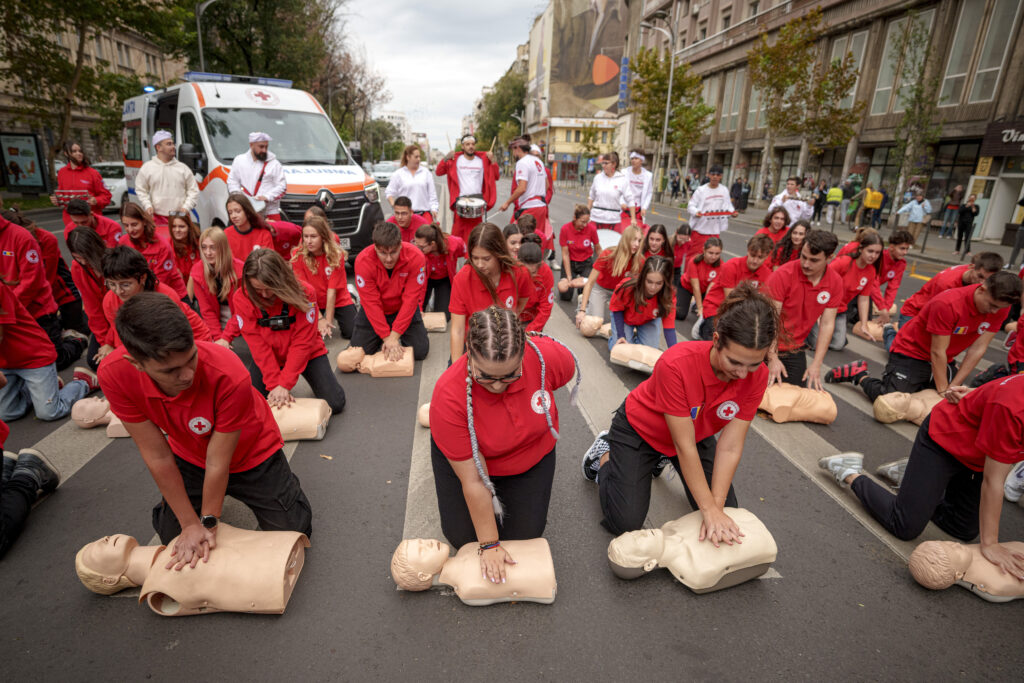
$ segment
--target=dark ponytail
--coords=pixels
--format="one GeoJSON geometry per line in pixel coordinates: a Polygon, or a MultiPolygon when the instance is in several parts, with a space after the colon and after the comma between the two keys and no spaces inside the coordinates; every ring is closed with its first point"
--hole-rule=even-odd
{"type": "Polygon", "coordinates": [[[716,348],[721,349],[728,341],[749,349],[761,350],[772,347],[785,332],[779,311],[768,297],[758,291],[750,281],[743,281],[728,294],[715,317],[715,330],[718,335],[716,348]]]}

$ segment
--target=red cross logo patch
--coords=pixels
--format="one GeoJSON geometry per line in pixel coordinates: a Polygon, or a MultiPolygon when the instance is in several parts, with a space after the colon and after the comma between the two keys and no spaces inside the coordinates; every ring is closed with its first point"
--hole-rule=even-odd
{"type": "Polygon", "coordinates": [[[719,418],[723,420],[732,420],[738,413],[738,406],[735,402],[730,400],[723,403],[717,409],[716,413],[719,418]]]}

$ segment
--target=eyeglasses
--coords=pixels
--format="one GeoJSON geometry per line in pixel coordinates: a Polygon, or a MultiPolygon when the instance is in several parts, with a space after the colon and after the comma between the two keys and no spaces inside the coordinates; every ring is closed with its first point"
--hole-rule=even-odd
{"type": "MultiPolygon", "coordinates": [[[[474,381],[479,384],[491,384],[498,382],[505,384],[512,384],[523,376],[522,365],[520,365],[519,369],[507,375],[499,377],[495,377],[481,373],[477,373],[473,371],[472,376],[474,381]]],[[[471,362],[470,364],[471,370],[474,370],[471,362]]]]}
{"type": "Polygon", "coordinates": [[[174,210],[176,211],[170,211],[168,214],[169,217],[185,217],[188,215],[187,212],[174,210]]]}
{"type": "Polygon", "coordinates": [[[134,287],[138,286],[138,282],[133,280],[118,282],[107,280],[104,285],[111,291],[120,292],[125,292],[129,291],[134,287]]]}

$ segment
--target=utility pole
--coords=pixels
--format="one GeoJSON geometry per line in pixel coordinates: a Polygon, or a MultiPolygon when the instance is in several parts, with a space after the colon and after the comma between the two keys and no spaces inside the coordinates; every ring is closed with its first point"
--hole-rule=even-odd
{"type": "Polygon", "coordinates": [[[651,16],[651,20],[660,20],[668,24],[668,29],[656,26],[646,21],[640,23],[641,29],[648,29],[657,31],[665,35],[669,40],[669,75],[663,127],[661,141],[656,152],[653,171],[655,175],[654,179],[658,201],[662,199],[661,183],[658,174],[660,170],[661,162],[667,142],[667,130],[671,108],[674,67],[674,58],[676,50],[677,38],[675,31],[678,3],[673,1],[671,12],[671,20],[669,14],[663,10],[656,12],[651,16]]]}
{"type": "Polygon", "coordinates": [[[205,72],[205,64],[202,39],[201,16],[203,12],[214,0],[205,0],[196,4],[195,10],[197,29],[199,64],[199,70],[205,72]]]}

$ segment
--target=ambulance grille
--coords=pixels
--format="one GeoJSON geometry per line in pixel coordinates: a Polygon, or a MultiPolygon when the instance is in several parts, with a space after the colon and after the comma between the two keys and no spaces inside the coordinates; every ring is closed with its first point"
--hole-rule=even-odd
{"type": "MultiPolygon", "coordinates": [[[[340,235],[352,234],[357,233],[361,207],[367,202],[364,191],[356,191],[347,193],[335,194],[333,206],[326,212],[334,232],[340,235]]],[[[286,194],[280,203],[284,219],[301,225],[304,213],[317,202],[315,196],[286,194]]]]}

